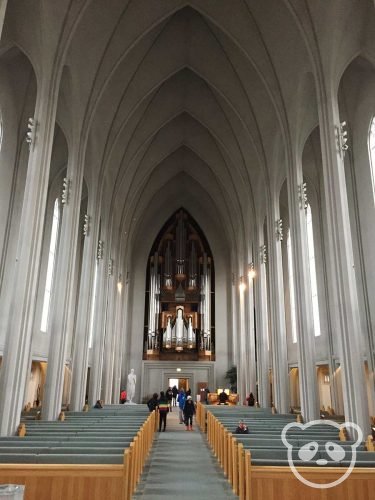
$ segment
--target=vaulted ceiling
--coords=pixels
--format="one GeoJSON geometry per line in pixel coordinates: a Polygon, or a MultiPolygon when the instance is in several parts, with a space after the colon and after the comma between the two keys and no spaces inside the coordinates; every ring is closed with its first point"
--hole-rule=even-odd
{"type": "MultiPolygon", "coordinates": [[[[59,37],[65,48],[57,119],[71,149],[78,136],[85,148],[85,178],[90,189],[100,193],[101,203],[114,217],[120,232],[130,232],[141,220],[156,202],[175,205],[180,198],[187,205],[196,203],[198,192],[201,207],[228,240],[235,240],[238,232],[245,233],[258,211],[262,211],[275,183],[286,176],[283,161],[283,140],[299,133],[301,125],[297,119],[303,97],[305,108],[303,112],[310,131],[317,121],[316,103],[312,73],[314,52],[332,36],[341,43],[341,35],[351,13],[340,7],[342,1],[331,0],[332,10],[322,3],[297,0],[112,0],[82,0],[78,2],[39,2],[38,14],[42,35],[35,35],[29,50],[31,59],[44,59],[46,50],[42,42],[59,37]],[[315,27],[319,25],[318,40],[315,48],[308,44],[317,37],[315,27]]],[[[11,17],[13,9],[30,8],[24,0],[9,6],[11,17]]]]}

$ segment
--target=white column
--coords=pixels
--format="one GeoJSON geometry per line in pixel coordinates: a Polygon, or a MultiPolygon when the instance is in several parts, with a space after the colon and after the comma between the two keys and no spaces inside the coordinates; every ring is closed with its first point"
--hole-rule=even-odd
{"type": "MultiPolygon", "coordinates": [[[[85,239],[83,252],[81,276],[78,301],[78,307],[73,352],[71,396],[70,406],[73,411],[80,411],[85,403],[89,346],[89,334],[90,316],[92,301],[92,285],[94,273],[94,268],[96,264],[97,240],[94,234],[89,234],[85,239]]],[[[93,213],[93,220],[96,220],[96,213],[93,213]]],[[[93,203],[89,203],[88,207],[93,206],[93,203]]],[[[90,208],[87,209],[91,212],[90,208]]]]}
{"type": "Polygon", "coordinates": [[[247,375],[248,377],[246,387],[246,392],[247,396],[251,391],[256,399],[256,382],[257,378],[256,371],[256,350],[255,333],[254,310],[254,282],[255,276],[252,275],[252,271],[253,267],[249,264],[248,274],[247,279],[248,283],[247,292],[248,315],[247,354],[247,375]]]}
{"type": "Polygon", "coordinates": [[[115,347],[114,358],[113,381],[112,388],[112,400],[115,404],[119,402],[121,383],[121,373],[123,354],[123,315],[124,303],[123,294],[125,291],[123,287],[121,281],[121,288],[117,287],[116,308],[114,328],[115,334],[114,343],[115,347]]]}
{"type": "Polygon", "coordinates": [[[305,188],[301,163],[296,161],[295,169],[289,171],[288,186],[289,213],[291,237],[294,283],[290,283],[289,287],[294,286],[296,307],[295,309],[296,317],[297,343],[301,412],[306,422],[319,419],[319,407],[317,381],[315,347],[315,337],[313,317],[311,285],[310,277],[305,206],[307,202],[305,198],[305,188]]]}
{"type": "Polygon", "coordinates": [[[31,146],[24,195],[17,251],[15,258],[15,277],[11,297],[8,324],[8,335],[6,339],[0,377],[0,391],[4,404],[0,405],[0,435],[10,435],[14,433],[19,422],[26,384],[29,376],[29,365],[38,279],[40,263],[41,251],[51,154],[53,142],[57,99],[57,91],[51,87],[51,79],[49,75],[41,81],[41,86],[38,90],[34,119],[37,124],[35,140],[31,146]]]}
{"type": "Polygon", "coordinates": [[[7,4],[7,0],[0,0],[0,40],[1,38],[4,22],[5,16],[7,4]]]}
{"type": "Polygon", "coordinates": [[[318,100],[320,104],[318,108],[323,165],[323,174],[325,209],[325,214],[327,218],[328,254],[328,278],[330,282],[330,306],[332,323],[334,331],[338,332],[339,348],[343,385],[344,407],[346,419],[360,425],[365,435],[369,432],[369,418],[363,355],[360,350],[360,342],[361,332],[354,259],[352,245],[348,202],[343,157],[343,152],[339,149],[337,140],[340,121],[337,97],[328,85],[326,89],[321,86],[318,90],[320,94],[318,100]]]}
{"type": "Polygon", "coordinates": [[[233,273],[232,278],[232,292],[231,296],[232,308],[232,357],[231,361],[233,366],[239,366],[239,346],[238,323],[238,312],[237,301],[238,283],[236,279],[235,273],[233,273]]]}
{"type": "Polygon", "coordinates": [[[111,279],[109,287],[107,309],[107,315],[105,329],[104,358],[103,367],[102,398],[106,404],[110,404],[112,401],[113,367],[114,361],[114,330],[113,323],[114,319],[115,301],[117,292],[116,287],[115,280],[111,279]]]}
{"type": "Polygon", "coordinates": [[[277,240],[274,228],[273,219],[268,227],[269,249],[270,294],[270,303],[272,342],[272,364],[274,404],[278,412],[286,414],[289,410],[288,369],[287,360],[287,348],[286,333],[283,278],[281,243],[277,240]]]}
{"type": "Polygon", "coordinates": [[[46,380],[44,392],[42,414],[44,419],[53,420],[57,418],[61,408],[64,380],[64,369],[66,357],[67,342],[69,337],[68,324],[68,314],[74,314],[75,304],[75,295],[74,291],[76,264],[76,255],[80,233],[79,223],[82,183],[82,169],[78,169],[76,161],[73,157],[69,163],[67,173],[70,185],[67,199],[62,212],[62,226],[60,235],[58,255],[56,267],[48,328],[48,334],[50,339],[46,380]]]}
{"type": "Polygon", "coordinates": [[[247,351],[248,350],[246,320],[246,298],[247,294],[246,279],[243,275],[240,279],[240,287],[237,292],[239,297],[239,363],[237,373],[238,377],[237,390],[239,397],[240,405],[246,397],[248,381],[247,351]]]}
{"type": "Polygon", "coordinates": [[[91,406],[94,405],[97,400],[101,399],[101,386],[103,367],[105,332],[105,323],[107,306],[108,288],[110,279],[108,266],[104,265],[108,260],[100,259],[98,263],[97,299],[94,316],[92,353],[92,364],[90,372],[89,399],[88,401],[91,406]]]}
{"type": "Polygon", "coordinates": [[[257,361],[258,393],[259,403],[261,407],[270,407],[270,395],[269,372],[270,361],[269,350],[269,339],[268,326],[269,322],[268,313],[268,299],[266,269],[266,263],[263,256],[264,240],[262,236],[260,239],[260,255],[258,267],[258,275],[255,281],[257,324],[257,361]]]}

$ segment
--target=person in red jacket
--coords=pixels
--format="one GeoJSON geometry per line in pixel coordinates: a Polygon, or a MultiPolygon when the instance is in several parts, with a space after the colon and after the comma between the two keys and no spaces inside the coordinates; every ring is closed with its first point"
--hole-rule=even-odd
{"type": "Polygon", "coordinates": [[[121,404],[124,404],[125,403],[127,398],[127,394],[125,390],[122,390],[120,394],[120,400],[121,404]]]}

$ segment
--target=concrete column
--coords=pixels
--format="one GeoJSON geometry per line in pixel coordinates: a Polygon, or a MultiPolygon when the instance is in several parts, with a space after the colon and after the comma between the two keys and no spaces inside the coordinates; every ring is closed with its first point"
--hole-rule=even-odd
{"type": "Polygon", "coordinates": [[[117,286],[116,309],[114,327],[115,334],[114,341],[115,348],[114,357],[113,382],[112,391],[112,399],[114,403],[118,403],[120,395],[121,383],[121,372],[123,357],[123,318],[124,300],[123,296],[125,292],[123,284],[123,281],[121,281],[121,288],[117,286]]]}
{"type": "Polygon", "coordinates": [[[0,392],[4,404],[0,406],[0,435],[10,435],[14,433],[19,422],[26,385],[29,375],[29,365],[38,279],[40,263],[45,210],[47,197],[50,162],[54,133],[58,82],[46,74],[38,91],[34,119],[37,124],[35,139],[31,146],[25,188],[17,250],[14,280],[11,297],[7,332],[9,332],[5,344],[0,381],[0,392]],[[55,88],[51,82],[56,83],[55,88]]]}
{"type": "MultiPolygon", "coordinates": [[[[69,196],[67,202],[63,207],[62,218],[62,224],[59,242],[59,248],[56,266],[48,329],[49,340],[50,338],[46,380],[44,392],[42,413],[43,419],[52,420],[57,418],[61,408],[64,380],[64,369],[66,357],[67,343],[69,338],[68,321],[68,315],[74,314],[75,302],[75,290],[76,254],[78,247],[78,239],[83,228],[79,226],[82,183],[82,169],[77,168],[76,158],[71,158],[68,167],[67,174],[70,184],[69,196]]],[[[92,231],[90,225],[88,231],[92,231]]]]}
{"type": "Polygon", "coordinates": [[[234,366],[239,366],[239,346],[238,323],[238,306],[237,302],[238,280],[233,272],[232,279],[231,299],[232,307],[232,359],[228,361],[232,362],[229,367],[234,366]]]}
{"type": "Polygon", "coordinates": [[[0,0],[0,39],[1,39],[4,22],[6,10],[7,4],[7,0],[0,0]]]}
{"type": "Polygon", "coordinates": [[[263,225],[260,230],[259,241],[259,255],[255,255],[255,267],[258,271],[255,280],[255,292],[257,327],[257,367],[258,389],[258,401],[261,407],[270,407],[270,402],[269,366],[269,330],[268,303],[267,296],[268,296],[267,287],[266,264],[264,260],[264,254],[263,250],[264,246],[263,225]]]}
{"type": "MultiPolygon", "coordinates": [[[[80,411],[85,403],[87,376],[89,345],[89,330],[92,299],[94,270],[96,263],[97,241],[96,235],[92,233],[85,238],[83,253],[81,278],[79,291],[78,306],[73,353],[72,372],[72,386],[70,406],[73,411],[80,411]]],[[[97,214],[93,212],[92,220],[97,220],[97,214]]],[[[88,211],[92,213],[90,209],[95,203],[89,203],[88,211]]]]}
{"type": "Polygon", "coordinates": [[[305,421],[315,420],[319,418],[319,402],[317,384],[315,347],[315,337],[313,317],[311,285],[310,277],[307,232],[305,207],[306,203],[304,191],[302,166],[300,161],[295,161],[295,169],[290,169],[288,179],[288,191],[290,227],[294,283],[290,283],[289,287],[294,286],[296,307],[296,320],[299,378],[301,411],[305,421]]]}
{"type": "Polygon", "coordinates": [[[103,371],[102,392],[102,399],[108,404],[112,402],[112,392],[114,360],[114,330],[113,323],[115,298],[117,293],[116,288],[115,280],[111,277],[109,285],[107,309],[107,315],[105,328],[106,330],[105,334],[104,353],[103,371]]]}
{"type": "Polygon", "coordinates": [[[245,276],[241,276],[238,291],[237,289],[239,304],[239,333],[238,331],[239,339],[239,361],[237,373],[238,377],[237,388],[237,392],[239,396],[240,405],[246,396],[248,380],[247,351],[248,348],[247,343],[246,312],[246,299],[247,293],[246,280],[245,276]]]}
{"type": "Polygon", "coordinates": [[[90,374],[89,397],[88,401],[91,406],[95,404],[98,399],[101,399],[101,387],[103,368],[105,333],[105,328],[107,305],[108,291],[109,281],[112,277],[108,275],[108,268],[105,264],[107,260],[100,259],[98,263],[97,300],[94,316],[93,334],[92,363],[90,374]]]}
{"type": "MultiPolygon", "coordinates": [[[[271,324],[272,350],[273,393],[274,397],[274,404],[278,412],[285,413],[289,411],[289,397],[288,376],[287,353],[286,328],[285,319],[284,294],[281,242],[276,238],[274,226],[277,217],[273,217],[270,224],[267,225],[268,230],[269,254],[266,258],[269,260],[270,285],[270,302],[271,324]]],[[[276,215],[276,210],[272,212],[276,215]]]]}
{"type": "Polygon", "coordinates": [[[248,377],[246,391],[247,396],[251,391],[256,399],[256,384],[257,380],[256,359],[255,325],[254,316],[254,284],[255,274],[253,277],[251,268],[249,267],[247,279],[248,283],[247,291],[248,317],[247,315],[248,321],[247,322],[248,326],[247,343],[247,355],[248,377]]]}
{"type": "Polygon", "coordinates": [[[350,224],[348,202],[343,157],[343,153],[339,147],[338,140],[340,121],[337,97],[329,85],[325,89],[322,84],[318,89],[319,115],[321,145],[322,149],[325,214],[327,219],[328,261],[328,279],[330,283],[330,295],[329,299],[333,331],[338,332],[339,349],[343,384],[344,408],[346,420],[351,421],[360,425],[365,435],[369,432],[369,419],[364,362],[360,347],[361,332],[357,290],[350,224]]]}

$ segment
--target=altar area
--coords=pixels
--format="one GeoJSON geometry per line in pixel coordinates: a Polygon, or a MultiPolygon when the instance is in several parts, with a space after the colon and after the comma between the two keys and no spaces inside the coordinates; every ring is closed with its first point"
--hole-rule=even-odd
{"type": "Polygon", "coordinates": [[[181,362],[169,361],[162,362],[160,361],[143,361],[142,364],[141,390],[140,395],[140,402],[144,402],[155,392],[159,392],[168,388],[170,379],[185,379],[192,392],[192,395],[195,401],[198,394],[203,386],[209,387],[215,387],[215,363],[210,361],[181,362]]]}

